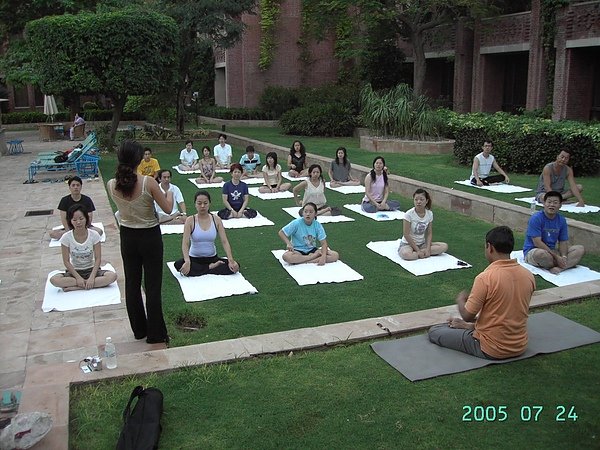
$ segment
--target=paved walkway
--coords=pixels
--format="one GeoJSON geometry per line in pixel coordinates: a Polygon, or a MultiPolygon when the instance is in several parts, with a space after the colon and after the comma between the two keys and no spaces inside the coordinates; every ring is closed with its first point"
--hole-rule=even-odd
{"type": "MultiPolygon", "coordinates": [[[[136,373],[169,370],[183,365],[221,362],[250,357],[265,353],[286,352],[415,331],[445,320],[448,315],[455,312],[455,307],[451,306],[398,315],[372,318],[351,322],[315,327],[176,348],[165,349],[163,344],[152,345],[133,339],[124,304],[63,312],[43,313],[41,309],[44,286],[48,272],[62,267],[59,248],[49,248],[48,230],[61,223],[56,210],[53,215],[25,217],[25,211],[55,208],[60,198],[69,192],[65,182],[42,182],[24,185],[29,164],[40,151],[67,149],[72,145],[69,141],[41,143],[35,131],[8,131],[7,140],[17,137],[24,140],[26,154],[0,157],[0,188],[5,195],[0,206],[0,339],[4,343],[0,357],[0,388],[23,390],[19,412],[42,411],[51,413],[55,427],[35,449],[68,449],[69,389],[70,384],[136,373]],[[84,374],[79,370],[79,361],[85,356],[96,355],[106,336],[111,336],[117,347],[118,355],[129,355],[119,359],[118,369],[84,374]]],[[[108,240],[103,245],[103,259],[112,263],[120,277],[118,283],[123,295],[122,263],[119,251],[119,235],[102,181],[84,181],[83,192],[93,198],[97,209],[93,219],[104,223],[108,240]]],[[[536,291],[532,307],[562,302],[570,299],[600,295],[600,282],[536,291]]]]}

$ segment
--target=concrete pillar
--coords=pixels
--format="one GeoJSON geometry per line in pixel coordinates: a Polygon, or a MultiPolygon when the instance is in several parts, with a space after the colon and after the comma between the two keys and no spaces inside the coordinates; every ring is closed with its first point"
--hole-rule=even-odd
{"type": "Polygon", "coordinates": [[[547,57],[542,40],[542,21],[540,0],[532,0],[530,20],[530,43],[527,86],[526,109],[530,110],[543,108],[546,104],[546,95],[547,91],[546,72],[547,57]]]}
{"type": "Polygon", "coordinates": [[[472,28],[466,28],[463,18],[457,23],[456,30],[456,41],[454,71],[454,111],[461,113],[467,113],[471,111],[471,102],[473,78],[473,68],[474,34],[472,28]]]}

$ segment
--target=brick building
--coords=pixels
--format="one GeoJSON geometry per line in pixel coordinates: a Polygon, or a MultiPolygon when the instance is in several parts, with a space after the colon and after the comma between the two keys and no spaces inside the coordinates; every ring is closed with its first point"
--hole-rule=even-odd
{"type": "MultiPolygon", "coordinates": [[[[427,72],[424,89],[430,97],[444,99],[458,112],[480,111],[487,112],[504,111],[515,112],[520,108],[531,110],[545,107],[548,99],[548,79],[554,79],[552,102],[554,119],[568,118],[581,120],[600,119],[600,1],[572,1],[557,12],[554,49],[545,48],[542,38],[541,0],[532,0],[530,11],[484,19],[470,26],[463,21],[436,28],[426,38],[427,72]],[[555,52],[554,72],[548,75],[549,52],[555,52]]],[[[245,15],[242,19],[248,27],[242,41],[232,49],[217,55],[215,90],[216,104],[229,107],[256,107],[264,86],[273,85],[290,87],[319,85],[336,81],[338,66],[334,56],[334,47],[331,41],[310,45],[313,63],[308,65],[300,61],[301,50],[297,43],[300,33],[300,0],[286,0],[281,3],[281,14],[278,20],[275,33],[277,45],[271,67],[261,72],[258,67],[260,36],[259,16],[245,15]]],[[[399,46],[404,49],[410,63],[412,49],[408,43],[400,41],[399,46]]]]}

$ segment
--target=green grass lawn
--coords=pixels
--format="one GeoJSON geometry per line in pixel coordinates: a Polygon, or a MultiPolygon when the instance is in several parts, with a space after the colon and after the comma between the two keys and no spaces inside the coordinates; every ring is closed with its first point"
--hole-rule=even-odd
{"type": "MultiPolygon", "coordinates": [[[[409,448],[532,448],[536,449],[598,448],[600,347],[594,345],[412,384],[373,353],[366,342],[317,351],[258,358],[225,365],[182,368],[171,373],[128,378],[72,388],[70,411],[70,447],[74,449],[102,449],[114,447],[121,427],[121,414],[133,387],[140,384],[159,387],[165,395],[161,449],[228,448],[330,448],[334,449],[409,448]],[[463,422],[464,406],[506,407],[509,415],[505,422],[463,422]],[[573,406],[578,420],[556,421],[558,405],[573,406]],[[521,421],[521,409],[536,406],[544,407],[537,420],[521,421]]],[[[330,245],[341,253],[341,259],[364,276],[364,281],[298,287],[269,252],[284,247],[276,232],[292,219],[280,209],[292,201],[262,201],[251,197],[251,205],[274,222],[275,226],[227,231],[234,253],[244,275],[260,293],[186,304],[175,279],[166,270],[163,279],[163,303],[172,345],[178,346],[425,309],[453,303],[455,294],[471,286],[473,278],[488,265],[483,254],[484,234],[492,225],[435,207],[434,239],[448,242],[452,254],[471,263],[474,267],[417,277],[364,247],[371,240],[393,240],[401,236],[401,222],[376,222],[343,209],[356,222],[325,225],[330,245]],[[194,333],[179,331],[173,323],[181,313],[202,316],[207,325],[194,333]]],[[[455,166],[449,156],[388,155],[388,164],[395,173],[451,186],[454,179],[466,179],[468,168],[455,166]]],[[[374,155],[358,150],[356,139],[303,139],[309,152],[332,155],[339,144],[349,147],[352,162],[369,166],[374,155]]],[[[600,298],[548,308],[600,331],[600,298]]],[[[151,145],[163,168],[176,164],[182,144],[151,145]]],[[[293,138],[278,135],[276,129],[227,130],[287,146],[293,138]]],[[[165,262],[180,258],[181,235],[165,235],[165,262]]],[[[175,172],[172,181],[182,189],[190,214],[195,187],[175,172]]],[[[347,196],[327,191],[329,204],[359,203],[361,194],[347,196]]],[[[108,181],[116,166],[114,155],[105,155],[100,163],[103,176],[108,181]]],[[[581,263],[600,271],[600,256],[586,255],[581,263]]],[[[220,189],[212,189],[214,210],[221,208],[220,189]]],[[[513,176],[515,184],[533,183],[535,177],[513,176]]],[[[412,205],[411,200],[396,196],[405,211],[412,205]]],[[[536,277],[538,290],[552,285],[536,277]]],[[[517,249],[523,244],[523,234],[517,234],[517,249]]],[[[244,149],[234,147],[234,160],[244,149]]]]}
{"type": "MultiPolygon", "coordinates": [[[[364,276],[363,281],[305,286],[301,287],[288,275],[273,256],[271,250],[285,248],[277,234],[278,230],[293,219],[280,208],[293,205],[292,199],[264,201],[251,197],[250,204],[273,222],[275,226],[231,230],[227,232],[236,260],[240,263],[242,275],[259,290],[258,294],[235,296],[195,303],[186,303],[176,280],[165,267],[163,279],[163,307],[173,347],[238,337],[361,319],[371,317],[426,309],[451,304],[458,292],[471,286],[473,278],[487,266],[483,251],[484,237],[491,224],[435,207],[434,239],[448,242],[451,254],[472,264],[473,268],[441,272],[434,275],[416,277],[390,261],[366,248],[367,242],[398,239],[403,231],[401,221],[377,222],[342,208],[345,214],[356,221],[325,225],[329,244],[339,252],[343,261],[364,276]],[[199,316],[206,322],[206,326],[195,332],[180,331],[174,324],[181,315],[199,316]]],[[[153,151],[164,168],[173,165],[178,157],[179,145],[154,146],[153,151]]],[[[196,188],[187,178],[174,172],[172,181],[182,190],[189,212],[193,212],[193,198],[196,188]]],[[[181,235],[164,235],[165,262],[181,258],[181,235]]],[[[341,206],[346,203],[360,203],[361,194],[343,195],[328,190],[326,194],[330,204],[341,206]]],[[[105,182],[114,171],[116,160],[115,155],[106,155],[100,163],[105,182]]],[[[583,264],[600,270],[600,256],[585,255],[583,264]]],[[[222,205],[220,189],[210,189],[213,200],[213,210],[221,209],[222,205]]],[[[397,196],[405,210],[412,206],[411,200],[397,196]]],[[[538,277],[538,290],[552,286],[538,277]]],[[[517,249],[522,245],[523,235],[517,233],[517,249]]],[[[240,155],[242,150],[234,147],[235,155],[240,155]]]]}
{"type": "MultiPolygon", "coordinates": [[[[598,448],[600,407],[599,394],[600,345],[591,345],[502,365],[490,366],[478,370],[411,383],[376,355],[365,342],[326,350],[252,359],[225,365],[179,369],[171,373],[128,378],[71,388],[70,448],[88,450],[114,448],[121,428],[121,414],[133,387],[139,384],[158,387],[165,394],[160,449],[215,449],[238,448],[267,449],[441,449],[585,449],[598,448]],[[489,408],[505,406],[509,418],[504,421],[464,422],[465,406],[489,408]],[[557,421],[557,408],[560,404],[578,415],[576,420],[557,421]],[[543,408],[535,420],[526,421],[529,411],[538,411],[543,408]]],[[[553,311],[594,329],[600,329],[600,298],[552,307],[553,311]]]]}
{"type": "MultiPolygon", "coordinates": [[[[454,183],[454,181],[468,179],[471,172],[471,166],[460,166],[451,155],[383,154],[387,165],[394,174],[491,198],[527,207],[526,203],[514,201],[514,198],[533,196],[533,193],[501,194],[483,190],[479,190],[454,183]]],[[[328,138],[293,136],[283,135],[280,128],[231,127],[226,131],[236,134],[282,146],[290,147],[294,139],[300,139],[306,146],[307,152],[334,158],[337,147],[344,146],[348,149],[350,162],[370,167],[376,154],[359,149],[359,140],[354,138],[328,138]]],[[[583,185],[585,202],[593,205],[600,206],[600,176],[576,177],[579,184],[583,185]]],[[[536,189],[540,174],[523,174],[509,173],[512,184],[536,189]]],[[[580,214],[564,213],[567,217],[600,226],[600,214],[580,214]]]]}

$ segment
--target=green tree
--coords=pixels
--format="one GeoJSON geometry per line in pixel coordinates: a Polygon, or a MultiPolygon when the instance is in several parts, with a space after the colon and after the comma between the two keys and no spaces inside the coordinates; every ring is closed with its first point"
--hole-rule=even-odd
{"type": "Polygon", "coordinates": [[[364,46],[368,39],[364,38],[371,31],[380,27],[390,27],[396,38],[408,38],[413,48],[414,59],[413,86],[416,95],[422,94],[426,71],[426,62],[424,48],[425,36],[427,32],[440,25],[451,23],[461,17],[480,17],[498,10],[493,7],[494,0],[303,0],[303,11],[310,16],[311,29],[319,31],[314,35],[318,38],[324,36],[324,30],[335,30],[336,52],[342,59],[363,58],[367,55],[367,60],[373,57],[373,46],[364,46]]]}
{"type": "Polygon", "coordinates": [[[212,58],[207,58],[207,54],[213,47],[228,48],[235,44],[240,38],[244,29],[244,25],[239,18],[242,14],[251,12],[255,4],[255,0],[158,0],[162,11],[175,19],[178,25],[177,40],[177,51],[176,76],[174,84],[174,91],[177,101],[176,105],[177,115],[176,124],[177,132],[182,134],[184,130],[185,106],[185,99],[190,96],[193,87],[198,85],[207,71],[214,72],[214,63],[207,67],[206,62],[212,62],[212,58]]]}
{"type": "Polygon", "coordinates": [[[43,91],[49,94],[67,95],[102,94],[109,96],[114,104],[110,143],[113,143],[125,103],[128,95],[142,95],[158,93],[173,83],[177,27],[173,19],[158,13],[136,9],[125,10],[94,14],[87,13],[47,17],[30,22],[26,25],[26,33],[31,59],[32,69],[43,91]]]}

